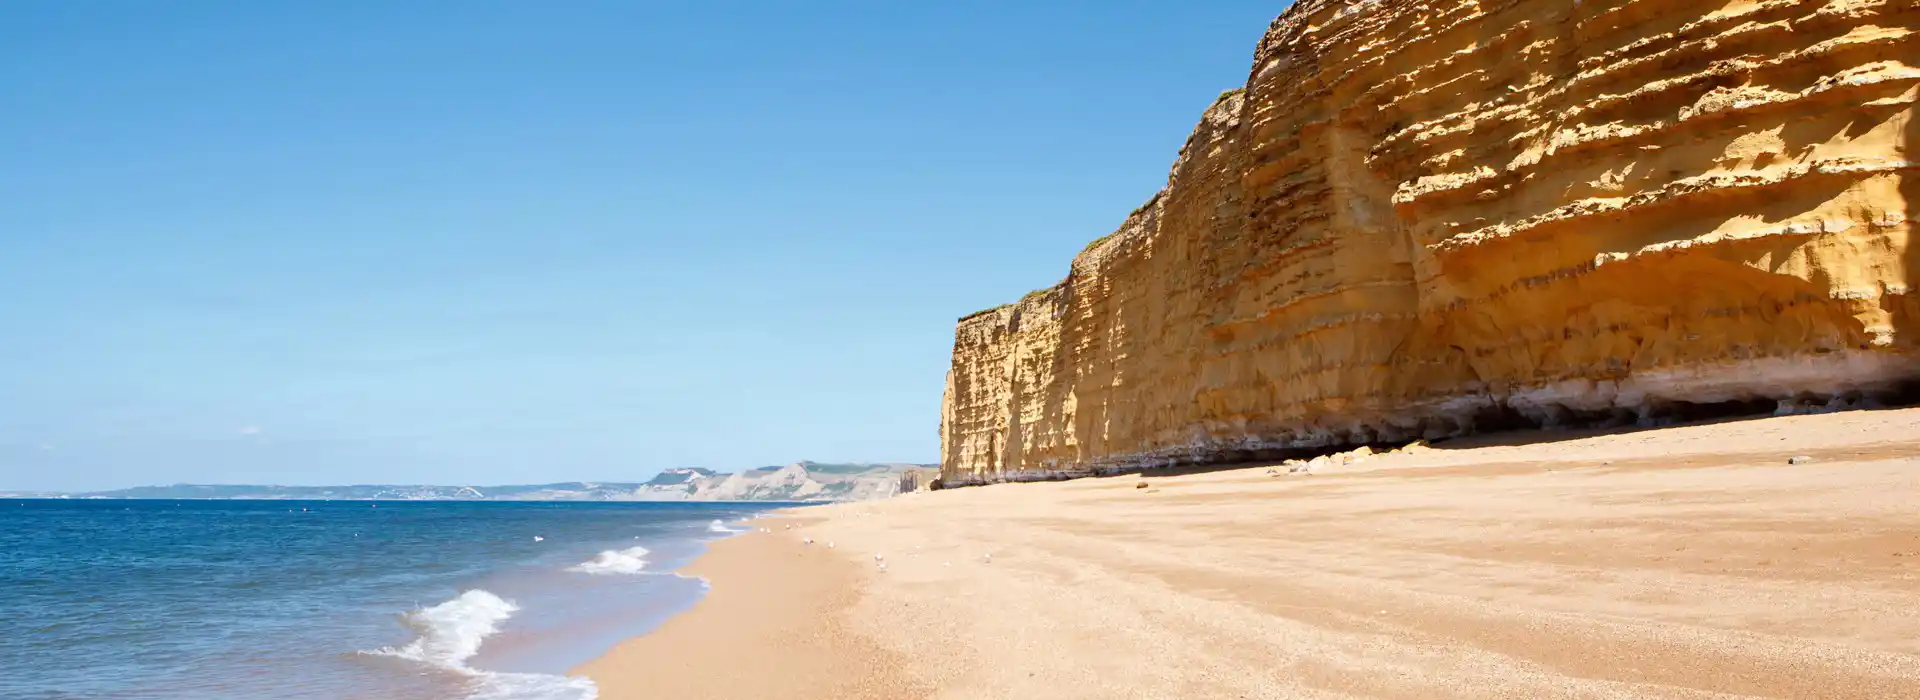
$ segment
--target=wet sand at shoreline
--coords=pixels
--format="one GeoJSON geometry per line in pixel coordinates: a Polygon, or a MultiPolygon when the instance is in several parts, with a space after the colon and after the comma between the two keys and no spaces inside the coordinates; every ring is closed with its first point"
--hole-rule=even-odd
{"type": "Polygon", "coordinates": [[[815,519],[790,516],[750,521],[756,526],[771,526],[780,536],[751,532],[717,542],[681,575],[704,577],[715,585],[693,610],[669,620],[653,633],[621,643],[613,652],[575,671],[593,678],[605,698],[843,698],[847,700],[924,697],[904,673],[905,658],[869,641],[844,616],[862,594],[864,572],[854,563],[825,550],[806,550],[785,526],[803,526],[815,519]]]}
{"type": "Polygon", "coordinates": [[[1256,467],[1160,478],[1125,477],[983,487],[808,509],[756,523],[769,529],[720,542],[691,568],[714,587],[696,608],[583,668],[609,700],[748,698],[1909,698],[1920,695],[1920,408],[1750,420],[1604,435],[1495,435],[1297,476],[1256,467]]]}

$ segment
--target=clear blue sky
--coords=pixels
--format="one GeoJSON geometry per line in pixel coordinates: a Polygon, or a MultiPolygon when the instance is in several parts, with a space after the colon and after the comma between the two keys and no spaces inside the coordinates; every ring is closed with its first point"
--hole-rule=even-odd
{"type": "Polygon", "coordinates": [[[956,317],[1056,281],[1084,243],[1108,232],[1161,185],[1182,141],[1216,93],[1243,83],[1257,39],[1285,2],[563,2],[183,2],[23,0],[0,5],[0,489],[94,489],[157,483],[489,483],[642,479],[673,465],[730,469],[796,461],[937,461],[939,399],[956,317]]]}

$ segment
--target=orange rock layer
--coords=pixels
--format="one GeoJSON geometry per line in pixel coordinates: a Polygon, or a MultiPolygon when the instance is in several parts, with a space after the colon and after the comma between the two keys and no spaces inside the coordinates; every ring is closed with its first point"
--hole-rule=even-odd
{"type": "Polygon", "coordinates": [[[1076,258],[1062,283],[959,322],[942,415],[942,480],[952,484],[1069,476],[1165,464],[1231,461],[1272,452],[1460,434],[1499,421],[1651,420],[1689,405],[1768,401],[1785,410],[1864,399],[1920,379],[1920,248],[1911,245],[1920,197],[1920,7],[1909,0],[1299,0],[1263,36],[1245,88],[1223,94],[1205,113],[1159,194],[1076,258]]]}

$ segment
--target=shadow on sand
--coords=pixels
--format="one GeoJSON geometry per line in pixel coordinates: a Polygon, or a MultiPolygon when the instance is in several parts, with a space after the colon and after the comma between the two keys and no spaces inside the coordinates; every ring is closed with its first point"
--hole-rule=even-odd
{"type": "MultiPolygon", "coordinates": [[[[1775,417],[1775,401],[1693,405],[1689,413],[1671,415],[1654,425],[1600,425],[1566,428],[1544,428],[1533,425],[1507,425],[1466,435],[1428,441],[1428,448],[1438,450],[1464,450],[1549,444],[1605,436],[1655,432],[1683,427],[1742,423],[1775,417]]],[[[1136,471],[1139,475],[1152,478],[1180,476],[1277,466],[1289,460],[1304,460],[1351,451],[1359,447],[1351,445],[1342,447],[1289,450],[1268,450],[1218,455],[1217,459],[1204,462],[1149,468],[1136,471]]],[[[1901,393],[1884,395],[1882,404],[1846,410],[1855,411],[1895,410],[1920,405],[1920,387],[1911,387],[1901,393]]],[[[1408,441],[1368,445],[1377,450],[1387,450],[1404,446],[1408,441]]]]}

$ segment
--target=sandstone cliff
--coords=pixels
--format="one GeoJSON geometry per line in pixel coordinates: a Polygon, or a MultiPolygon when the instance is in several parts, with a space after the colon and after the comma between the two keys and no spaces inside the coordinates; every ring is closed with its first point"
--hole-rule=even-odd
{"type": "Polygon", "coordinates": [[[765,467],[732,473],[722,473],[693,469],[668,470],[633,491],[628,498],[641,500],[744,501],[853,501],[892,497],[901,493],[902,476],[918,472],[923,466],[910,464],[828,464],[805,461],[779,467],[765,467]]]}
{"type": "Polygon", "coordinates": [[[1787,410],[1892,391],[1920,377],[1920,299],[1910,288],[1920,271],[1920,249],[1910,244],[1919,196],[1920,9],[1910,0],[1300,0],[1275,22],[1260,42],[1245,88],[1225,93],[1207,110],[1173,166],[1166,188],[1075,259],[1065,280],[1006,306],[960,319],[942,414],[942,480],[949,484],[1074,475],[1168,463],[1230,461],[1277,451],[1447,436],[1498,422],[1649,420],[1690,405],[1764,401],[1787,410]]]}

